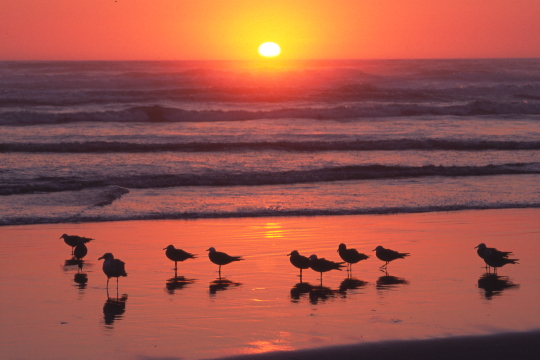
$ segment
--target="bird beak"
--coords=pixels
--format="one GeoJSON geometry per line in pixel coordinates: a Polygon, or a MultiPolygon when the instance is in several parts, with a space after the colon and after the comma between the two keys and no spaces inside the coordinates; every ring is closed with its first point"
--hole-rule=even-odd
{"type": "Polygon", "coordinates": [[[371,250],[373,251],[377,250],[375,249],[371,250]]]}
{"type": "Polygon", "coordinates": [[[98,259],[98,260],[103,259],[105,258],[101,257],[99,258],[98,259]]]}
{"type": "Polygon", "coordinates": [[[166,250],[168,248],[163,248],[163,250],[166,250]]]}
{"type": "Polygon", "coordinates": [[[288,255],[287,253],[287,256],[291,256],[292,254],[293,253],[289,253],[288,255]]]}
{"type": "Polygon", "coordinates": [[[478,248],[480,246],[477,246],[473,248],[478,248]]]}

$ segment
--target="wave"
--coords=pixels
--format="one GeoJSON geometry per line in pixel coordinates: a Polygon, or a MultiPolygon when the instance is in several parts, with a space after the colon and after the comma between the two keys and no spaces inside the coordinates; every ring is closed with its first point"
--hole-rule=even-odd
{"type": "Polygon", "coordinates": [[[52,143],[0,143],[0,153],[15,152],[41,153],[45,152],[54,153],[136,153],[159,152],[206,152],[251,151],[265,151],[269,150],[301,152],[306,151],[359,151],[432,150],[467,151],[496,150],[540,150],[540,141],[512,141],[441,139],[415,139],[401,138],[403,139],[381,140],[320,141],[275,141],[253,142],[209,142],[167,143],[140,143],[105,141],[68,142],[52,143]]]}
{"type": "Polygon", "coordinates": [[[402,166],[370,165],[332,167],[302,171],[266,172],[237,173],[225,172],[209,172],[205,174],[146,174],[103,178],[57,177],[40,177],[30,182],[26,181],[21,183],[0,185],[0,195],[23,194],[41,192],[52,192],[69,191],[108,186],[118,186],[124,188],[140,189],[197,186],[249,186],[278,185],[359,180],[366,180],[400,178],[416,178],[436,176],[449,177],[484,176],[527,174],[540,174],[540,163],[512,163],[514,164],[491,165],[477,167],[473,166],[440,166],[428,165],[416,167],[402,166]]]}
{"type": "Polygon", "coordinates": [[[321,216],[344,215],[376,215],[458,211],[469,210],[508,209],[531,208],[540,208],[540,203],[505,203],[495,202],[497,203],[427,206],[381,207],[350,209],[304,209],[298,210],[270,209],[264,209],[227,212],[210,211],[190,212],[175,211],[151,212],[140,214],[106,215],[58,215],[52,214],[48,216],[17,216],[0,218],[0,226],[40,224],[77,223],[122,221],[139,220],[165,220],[188,219],[235,218],[245,218],[289,216],[321,216]]]}
{"type": "Polygon", "coordinates": [[[201,111],[189,110],[160,106],[139,106],[117,111],[59,113],[50,113],[34,111],[9,111],[0,113],[0,125],[28,125],[82,122],[198,122],[239,121],[265,119],[305,119],[338,120],[361,118],[394,117],[436,115],[466,116],[485,115],[540,115],[540,103],[525,101],[508,102],[484,101],[477,100],[458,105],[444,105],[406,104],[401,103],[361,105],[355,106],[342,106],[326,108],[285,108],[274,110],[259,111],[237,110],[207,110],[201,111]]]}
{"type": "Polygon", "coordinates": [[[346,82],[329,86],[304,86],[296,85],[276,87],[270,86],[205,86],[185,83],[183,87],[153,88],[145,84],[132,86],[128,88],[112,89],[104,83],[102,89],[91,90],[63,89],[61,85],[57,88],[38,91],[29,89],[9,92],[0,96],[0,108],[31,106],[48,106],[63,107],[87,105],[125,104],[134,103],[140,104],[159,103],[163,101],[214,102],[236,103],[309,101],[327,103],[343,101],[377,101],[394,102],[398,101],[415,102],[437,101],[443,103],[462,100],[499,98],[517,100],[521,99],[536,100],[540,99],[540,85],[531,81],[523,84],[472,85],[449,86],[440,88],[423,86],[411,87],[402,87],[382,86],[364,82],[346,82]]]}

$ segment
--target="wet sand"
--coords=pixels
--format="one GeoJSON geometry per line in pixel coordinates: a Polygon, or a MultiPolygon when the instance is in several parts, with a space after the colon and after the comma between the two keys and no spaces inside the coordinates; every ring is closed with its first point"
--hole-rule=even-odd
{"type": "Polygon", "coordinates": [[[1,343],[3,357],[9,359],[70,359],[75,353],[78,359],[112,358],[119,359],[205,359],[233,356],[303,358],[366,358],[464,358],[526,358],[531,351],[536,351],[540,326],[540,276],[538,261],[540,250],[540,208],[373,216],[340,216],[146,221],[18,226],[0,227],[1,343]],[[319,288],[319,273],[306,269],[300,286],[299,271],[290,264],[287,254],[295,249],[305,255],[315,254],[339,262],[337,247],[342,242],[372,257],[353,266],[352,275],[342,270],[323,274],[323,292],[319,288]],[[497,275],[487,273],[474,248],[481,242],[513,253],[520,263],[499,268],[497,275]],[[98,257],[109,251],[126,263],[127,277],[120,278],[117,293],[115,279],[111,279],[109,295],[98,257]],[[71,250],[59,237],[65,233],[92,237],[82,270],[69,263],[71,250]],[[205,250],[212,246],[229,254],[243,256],[246,260],[224,266],[219,280],[216,266],[209,261],[205,250]],[[378,268],[383,264],[371,251],[378,245],[412,254],[409,258],[390,262],[387,274],[378,268]],[[170,244],[199,256],[180,263],[175,277],[173,262],[166,258],[163,248],[170,244]]]}
{"type": "Polygon", "coordinates": [[[508,333],[485,336],[465,336],[438,339],[399,341],[388,341],[359,345],[349,345],[317,349],[301,350],[290,352],[276,352],[253,355],[228,357],[222,360],[271,360],[275,359],[286,360],[290,359],[299,360],[316,360],[335,359],[346,360],[350,359],[405,360],[474,360],[530,360],[537,359],[540,355],[540,331],[529,331],[531,332],[508,333]]]}

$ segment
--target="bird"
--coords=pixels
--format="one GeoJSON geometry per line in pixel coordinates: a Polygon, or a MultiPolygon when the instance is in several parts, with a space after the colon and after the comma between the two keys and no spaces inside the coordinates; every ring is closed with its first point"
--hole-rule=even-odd
{"type": "MultiPolygon", "coordinates": [[[[484,252],[487,250],[491,251],[491,254],[498,257],[507,258],[514,253],[508,252],[500,251],[495,248],[488,248],[485,243],[481,243],[477,246],[476,247],[478,256],[485,260],[484,257],[484,252]]],[[[488,266],[487,262],[486,264],[486,268],[488,266]]]]}
{"type": "Polygon", "coordinates": [[[221,273],[221,267],[222,265],[226,265],[232,262],[236,261],[240,261],[245,260],[238,256],[231,256],[223,252],[217,252],[215,248],[214,247],[211,247],[205,251],[209,251],[208,255],[211,262],[215,264],[219,265],[219,273],[221,273]]]}
{"type": "Polygon", "coordinates": [[[187,252],[181,249],[177,249],[172,245],[168,245],[167,247],[162,250],[166,250],[165,255],[171,260],[175,262],[175,271],[177,268],[177,263],[178,261],[182,262],[188,259],[192,258],[196,258],[196,255],[187,252]]]}
{"type": "Polygon", "coordinates": [[[87,255],[88,251],[87,246],[86,248],[85,242],[81,239],[79,239],[77,246],[74,248],[73,255],[77,260],[80,260],[87,255]]]}
{"type": "Polygon", "coordinates": [[[340,256],[344,261],[348,263],[347,265],[350,269],[352,272],[352,264],[354,264],[360,261],[368,259],[369,257],[368,255],[361,253],[360,253],[355,249],[351,248],[347,249],[345,244],[341,243],[338,248],[338,252],[340,256]]]}
{"type": "Polygon", "coordinates": [[[310,261],[308,257],[300,255],[298,251],[297,250],[294,250],[286,256],[290,256],[290,261],[293,266],[300,269],[300,277],[302,277],[302,269],[308,269],[310,266],[310,261]]]}
{"type": "Polygon", "coordinates": [[[309,257],[310,265],[311,269],[321,274],[321,288],[322,286],[322,273],[325,272],[332,270],[340,270],[340,272],[342,267],[344,267],[344,262],[336,262],[324,259],[325,258],[319,258],[314,254],[309,257]]]}
{"type": "Polygon", "coordinates": [[[107,290],[110,277],[117,277],[117,288],[118,286],[118,278],[121,276],[127,276],[125,269],[125,263],[119,259],[115,259],[112,253],[106,253],[101,257],[97,259],[99,260],[104,259],[103,266],[103,271],[107,277],[107,290]]]}
{"type": "Polygon", "coordinates": [[[489,249],[487,249],[483,252],[482,257],[488,266],[490,266],[494,268],[496,274],[496,271],[497,267],[501,267],[507,264],[517,264],[518,259],[510,259],[495,252],[489,249]]]}
{"type": "Polygon", "coordinates": [[[397,259],[404,258],[411,255],[408,253],[400,253],[396,251],[390,249],[386,249],[382,246],[378,246],[372,251],[376,251],[376,255],[380,260],[385,261],[385,264],[380,267],[383,268],[387,267],[387,266],[389,262],[397,259]]]}
{"type": "Polygon", "coordinates": [[[84,237],[83,237],[76,235],[70,235],[64,234],[59,238],[63,238],[65,243],[70,246],[72,247],[72,256],[73,254],[74,248],[78,245],[80,240],[84,243],[86,243],[95,239],[84,237]]]}

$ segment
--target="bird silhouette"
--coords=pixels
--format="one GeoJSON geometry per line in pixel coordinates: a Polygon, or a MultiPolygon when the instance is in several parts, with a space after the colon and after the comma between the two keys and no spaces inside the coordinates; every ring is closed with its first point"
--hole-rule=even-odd
{"type": "Polygon", "coordinates": [[[296,249],[291,252],[286,256],[290,256],[290,261],[293,266],[300,269],[300,279],[302,279],[302,269],[308,269],[310,266],[310,262],[309,258],[301,255],[299,253],[296,249]]]}
{"type": "MultiPolygon", "coordinates": [[[[506,258],[514,253],[508,252],[500,251],[495,248],[488,248],[485,243],[482,243],[477,246],[476,247],[478,256],[484,259],[484,252],[487,250],[491,251],[491,255],[499,257],[504,258],[506,258]]],[[[486,262],[486,268],[489,266],[486,262]]]]}
{"type": "Polygon", "coordinates": [[[390,262],[397,259],[404,258],[411,255],[408,253],[400,253],[396,251],[390,249],[386,249],[382,246],[378,246],[372,251],[376,251],[376,255],[380,260],[385,261],[385,264],[380,267],[382,268],[386,268],[389,262],[390,262]]]}
{"type": "Polygon", "coordinates": [[[341,243],[338,248],[338,252],[341,258],[346,262],[347,262],[348,270],[352,271],[352,264],[354,264],[360,261],[368,259],[369,257],[368,255],[361,253],[360,253],[355,249],[352,248],[348,249],[344,243],[341,243]]]}
{"type": "Polygon", "coordinates": [[[83,258],[87,255],[88,251],[83,239],[79,239],[77,246],[74,248],[73,255],[75,258],[75,259],[80,261],[83,258]]]}
{"type": "Polygon", "coordinates": [[[214,263],[215,264],[219,265],[219,274],[221,274],[221,267],[222,265],[226,265],[232,262],[236,261],[240,261],[245,260],[238,256],[231,256],[223,252],[217,252],[215,248],[213,247],[208,248],[210,249],[205,250],[209,252],[208,254],[210,261],[214,263]]]}
{"type": "Polygon", "coordinates": [[[497,268],[505,266],[507,264],[517,264],[518,259],[510,259],[506,257],[499,255],[491,250],[490,249],[486,249],[483,253],[483,258],[487,265],[493,267],[495,273],[497,272],[497,268]]]}
{"type": "Polygon", "coordinates": [[[117,289],[118,287],[118,278],[121,276],[127,276],[125,269],[125,263],[119,259],[115,259],[112,253],[106,253],[101,257],[97,259],[99,260],[104,259],[103,265],[102,267],[103,271],[107,277],[107,290],[108,288],[109,281],[111,277],[117,277],[117,289]]]}
{"type": "Polygon", "coordinates": [[[321,277],[320,282],[321,280],[321,288],[322,286],[322,273],[332,270],[341,270],[342,267],[344,267],[344,262],[336,262],[324,259],[325,258],[319,258],[314,254],[309,257],[310,265],[311,269],[315,271],[320,273],[321,277]]]}
{"type": "Polygon", "coordinates": [[[192,258],[196,258],[196,255],[187,252],[181,249],[177,249],[172,245],[168,245],[167,247],[162,250],[166,250],[165,255],[171,260],[175,262],[175,270],[177,270],[177,263],[178,261],[182,262],[188,259],[192,258]]]}
{"type": "Polygon", "coordinates": [[[84,244],[85,243],[95,239],[83,237],[76,235],[71,235],[63,234],[60,238],[64,239],[64,242],[68,245],[72,247],[72,256],[73,254],[74,248],[78,245],[81,240],[84,244]]]}

